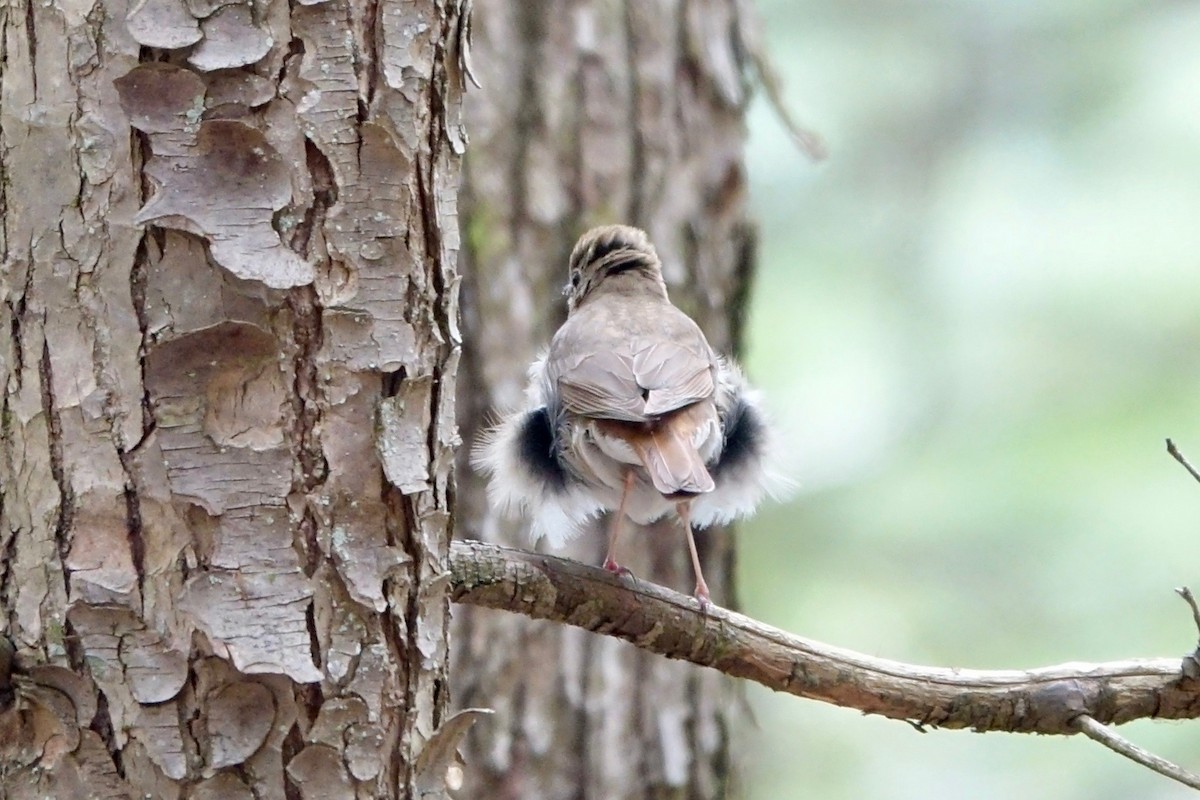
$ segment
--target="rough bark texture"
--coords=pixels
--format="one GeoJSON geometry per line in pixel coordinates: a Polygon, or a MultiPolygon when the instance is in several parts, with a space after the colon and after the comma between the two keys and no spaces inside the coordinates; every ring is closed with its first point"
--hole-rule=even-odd
{"type": "MultiPolygon", "coordinates": [[[[734,0],[656,0],[651,2],[476,0],[474,16],[474,67],[483,89],[468,96],[466,113],[472,141],[464,178],[464,323],[467,345],[460,399],[465,438],[472,443],[492,412],[520,404],[527,366],[563,318],[567,255],[576,237],[593,223],[626,222],[645,227],[659,250],[673,300],[697,319],[716,348],[729,352],[735,345],[752,252],[752,231],[746,219],[743,165],[747,10],[734,0]]],[[[729,781],[730,716],[735,689],[720,675],[649,655],[620,642],[490,611],[455,609],[453,676],[456,704],[495,708],[498,714],[474,727],[468,741],[465,797],[528,798],[724,797],[729,781]]],[[[679,588],[693,585],[682,532],[671,521],[627,538],[622,558],[639,576],[679,588]]],[[[487,507],[480,479],[466,469],[464,448],[459,497],[460,531],[491,541],[528,547],[526,523],[501,520],[487,507]]],[[[699,536],[714,602],[730,606],[732,553],[726,533],[712,531],[699,536]]],[[[598,532],[580,537],[564,555],[599,564],[605,538],[598,532]]]]}
{"type": "Polygon", "coordinates": [[[0,713],[0,795],[11,797],[297,798],[405,797],[440,786],[450,750],[435,734],[446,709],[446,550],[450,528],[455,434],[457,193],[461,151],[458,7],[444,0],[214,3],[171,0],[89,3],[14,1],[0,4],[0,366],[3,438],[0,447],[0,626],[17,647],[16,692],[0,713]]]}
{"type": "Polygon", "coordinates": [[[1200,717],[1200,664],[1195,653],[1181,658],[1146,658],[1104,663],[1073,663],[1028,670],[982,670],[918,666],[862,654],[787,633],[720,607],[701,613],[691,597],[641,581],[634,584],[598,568],[575,562],[474,541],[456,541],[451,548],[452,597],[457,602],[510,611],[564,623],[629,641],[647,651],[716,669],[728,675],[754,681],[772,689],[910,722],[915,726],[1065,735],[1076,734],[1082,714],[1104,723],[1123,723],[1142,718],[1189,719],[1200,717]]]}

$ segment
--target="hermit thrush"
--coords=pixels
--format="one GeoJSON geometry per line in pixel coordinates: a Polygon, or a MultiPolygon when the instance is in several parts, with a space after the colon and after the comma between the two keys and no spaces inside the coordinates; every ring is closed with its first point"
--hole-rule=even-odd
{"type": "Polygon", "coordinates": [[[615,559],[625,516],[645,525],[674,511],[683,525],[696,578],[695,595],[703,608],[709,597],[691,528],[726,522],[751,512],[765,493],[767,481],[764,463],[768,426],[737,365],[715,354],[697,324],[669,301],[657,253],[644,232],[629,226],[604,226],[582,235],[569,258],[568,318],[553,337],[548,352],[529,368],[528,408],[506,418],[484,438],[474,455],[475,464],[490,476],[489,497],[504,509],[520,508],[533,516],[533,535],[560,544],[577,532],[582,523],[603,511],[613,511],[604,568],[619,573],[627,572],[615,559]]]}

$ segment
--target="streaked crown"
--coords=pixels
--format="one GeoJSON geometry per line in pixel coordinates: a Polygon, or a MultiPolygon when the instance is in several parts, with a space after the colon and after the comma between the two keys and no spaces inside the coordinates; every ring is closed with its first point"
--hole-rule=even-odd
{"type": "Polygon", "coordinates": [[[578,240],[569,259],[569,283],[563,288],[568,300],[568,310],[572,310],[609,277],[624,273],[635,272],[649,279],[665,293],[661,273],[661,262],[646,233],[640,229],[624,225],[610,225],[591,229],[578,240]]]}

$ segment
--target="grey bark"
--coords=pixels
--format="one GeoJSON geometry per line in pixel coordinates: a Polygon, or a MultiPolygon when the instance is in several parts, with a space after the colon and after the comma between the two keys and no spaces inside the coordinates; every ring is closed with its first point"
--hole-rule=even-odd
{"type": "MultiPolygon", "coordinates": [[[[736,349],[752,257],[754,233],[746,217],[743,116],[748,99],[750,11],[736,0],[657,0],[653,2],[476,0],[473,58],[482,89],[467,96],[466,115],[472,139],[464,170],[464,326],[467,343],[459,406],[467,445],[477,440],[491,413],[520,404],[527,365],[564,317],[565,261],[576,236],[595,223],[626,222],[646,228],[659,251],[673,301],[695,317],[715,347],[726,352],[736,349]]],[[[729,791],[736,688],[723,676],[640,652],[621,642],[487,610],[455,608],[452,677],[457,705],[494,707],[498,714],[478,724],[467,739],[465,798],[724,798],[729,791]]],[[[693,585],[682,533],[672,521],[627,537],[622,559],[639,577],[679,588],[693,585]]],[[[528,548],[526,523],[500,519],[487,505],[481,480],[466,467],[466,447],[460,455],[459,530],[467,536],[528,548]]],[[[699,537],[714,602],[732,607],[732,551],[727,532],[710,530],[699,537]]],[[[599,525],[562,554],[599,564],[605,539],[599,525]]]]}
{"type": "Polygon", "coordinates": [[[919,731],[935,728],[1069,735],[1080,732],[1082,718],[1117,725],[1139,719],[1194,719],[1200,716],[1200,664],[1196,651],[1181,658],[1142,658],[1100,663],[1077,662],[1025,670],[987,670],[920,666],[864,654],[790,634],[724,608],[698,609],[690,596],[644,582],[633,585],[599,568],[560,558],[473,541],[455,541],[451,547],[451,580],[453,601],[564,623],[631,642],[639,648],[669,658],[681,659],[758,683],[770,689],[908,722],[919,731]]]}
{"type": "Polygon", "coordinates": [[[11,797],[408,797],[441,790],[450,749],[436,733],[446,711],[446,556],[452,511],[457,319],[457,196],[461,134],[458,7],[442,0],[399,3],[338,0],[308,4],[152,0],[84,5],[13,0],[0,6],[0,425],[0,628],[16,647],[15,671],[0,670],[0,795],[11,797]]]}

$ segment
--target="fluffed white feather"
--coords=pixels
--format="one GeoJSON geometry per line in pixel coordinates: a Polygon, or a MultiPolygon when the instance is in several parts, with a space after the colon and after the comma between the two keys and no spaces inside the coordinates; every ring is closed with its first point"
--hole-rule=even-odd
{"type": "MultiPolygon", "coordinates": [[[[528,416],[550,402],[543,355],[530,366],[526,410],[507,414],[499,425],[485,432],[472,451],[472,464],[488,477],[488,500],[507,517],[530,519],[533,542],[545,537],[552,547],[559,547],[580,533],[588,521],[619,506],[625,470],[639,462],[627,443],[595,435],[585,426],[570,426],[571,451],[579,454],[593,481],[586,483],[576,477],[559,486],[540,475],[525,462],[521,434],[528,416]]],[[[737,364],[723,358],[719,364],[716,401],[723,419],[739,401],[754,418],[756,433],[755,449],[742,464],[720,471],[714,491],[694,497],[691,502],[691,520],[698,529],[726,523],[750,515],[766,496],[779,497],[786,494],[791,484],[772,469],[774,450],[770,424],[757,391],[750,388],[737,364]]],[[[625,505],[629,518],[646,525],[675,511],[675,502],[663,497],[645,480],[638,478],[625,505]]],[[[706,459],[718,457],[722,431],[700,431],[706,443],[696,442],[706,459]]]]}
{"type": "Polygon", "coordinates": [[[506,516],[512,518],[528,518],[532,521],[531,538],[534,543],[545,537],[552,547],[560,547],[581,532],[585,523],[600,514],[604,506],[581,484],[556,486],[531,470],[522,455],[521,431],[529,411],[509,414],[498,426],[484,432],[472,451],[472,464],[488,477],[487,492],[490,503],[506,516]]]}

